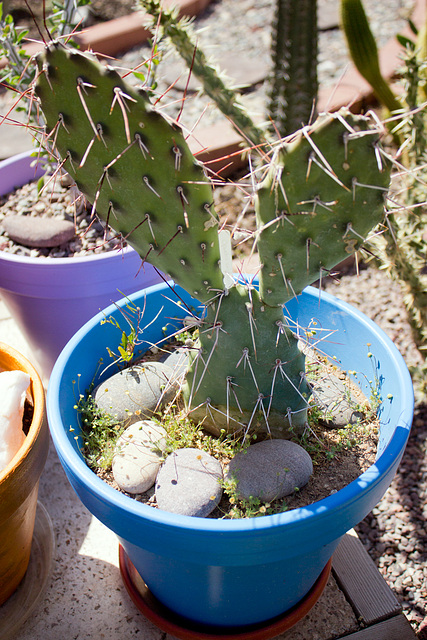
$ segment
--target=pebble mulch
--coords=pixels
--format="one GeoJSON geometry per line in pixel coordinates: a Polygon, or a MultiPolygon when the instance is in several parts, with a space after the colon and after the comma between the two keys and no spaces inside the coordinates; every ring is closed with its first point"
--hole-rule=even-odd
{"type": "Polygon", "coordinates": [[[94,253],[98,254],[123,246],[123,241],[110,230],[106,230],[97,217],[92,217],[92,209],[74,189],[69,187],[69,181],[66,176],[62,181],[58,178],[50,181],[46,177],[46,188],[40,192],[37,181],[29,183],[4,198],[0,198],[0,250],[15,254],[34,258],[39,257],[60,258],[73,256],[79,257],[94,253]],[[66,221],[75,228],[73,234],[62,242],[55,235],[55,225],[51,221],[66,221]],[[40,246],[32,246],[32,230],[27,223],[29,218],[37,221],[37,236],[40,246]],[[19,236],[13,236],[7,224],[11,219],[21,221],[19,225],[19,236]]]}

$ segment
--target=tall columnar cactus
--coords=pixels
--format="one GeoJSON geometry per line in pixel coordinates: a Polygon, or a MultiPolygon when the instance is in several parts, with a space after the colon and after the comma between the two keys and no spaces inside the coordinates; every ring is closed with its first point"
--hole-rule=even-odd
{"type": "Polygon", "coordinates": [[[317,74],[318,39],[317,10],[317,0],[300,0],[296,3],[292,0],[276,0],[275,15],[273,22],[272,47],[273,68],[271,76],[268,111],[274,125],[283,137],[298,129],[309,122],[315,112],[318,87],[317,74]]]}
{"type": "Polygon", "coordinates": [[[200,349],[194,354],[187,375],[183,396],[193,417],[206,417],[205,425],[216,431],[223,427],[230,430],[256,428],[284,436],[289,426],[297,428],[305,423],[309,388],[304,372],[304,357],[286,319],[286,302],[344,258],[356,251],[368,233],[384,216],[384,191],[388,188],[389,172],[382,165],[377,145],[378,132],[369,128],[367,120],[344,113],[323,116],[312,127],[304,129],[278,145],[256,188],[257,229],[256,244],[260,257],[259,292],[249,283],[234,284],[231,274],[231,251],[229,233],[222,229],[213,207],[212,189],[200,165],[194,160],[178,125],[170,124],[154,111],[144,94],[128,87],[116,72],[98,64],[94,59],[53,43],[38,60],[39,72],[36,90],[47,124],[49,137],[59,151],[68,170],[101,217],[108,221],[142,256],[172,277],[207,308],[200,327],[200,349]]]}

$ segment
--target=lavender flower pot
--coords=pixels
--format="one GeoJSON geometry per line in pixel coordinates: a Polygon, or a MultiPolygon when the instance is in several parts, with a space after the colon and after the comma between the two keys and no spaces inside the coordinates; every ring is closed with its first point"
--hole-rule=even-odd
{"type": "MultiPolygon", "coordinates": [[[[365,517],[379,501],[392,481],[407,442],[413,414],[413,389],[408,371],[399,352],[383,331],[365,316],[344,302],[309,287],[302,294],[286,305],[287,312],[303,335],[313,318],[324,331],[317,347],[345,370],[355,370],[363,392],[369,397],[372,383],[377,384],[382,401],[378,413],[380,431],[376,462],[360,477],[332,495],[311,505],[274,515],[242,520],[221,520],[183,516],[155,509],[118,492],[95,475],[86,465],[80,450],[82,439],[78,416],[74,407],[76,390],[72,382],[79,379],[79,388],[82,393],[94,379],[99,359],[106,357],[106,348],[115,349],[118,341],[117,328],[101,323],[101,314],[89,321],[69,342],[58,359],[51,376],[47,397],[48,417],[52,436],[62,464],[75,491],[92,514],[116,533],[127,557],[146,583],[152,594],[175,615],[179,614],[196,625],[214,625],[220,636],[225,626],[241,633],[243,639],[245,625],[265,623],[291,609],[304,599],[323,571],[343,535],[365,517]]],[[[163,338],[165,325],[172,334],[179,326],[189,307],[198,308],[198,303],[177,286],[178,304],[165,283],[131,296],[134,303],[144,309],[144,326],[142,352],[163,338]]],[[[124,326],[124,320],[117,308],[111,306],[106,312],[124,326]]]]}
{"type": "MultiPolygon", "coordinates": [[[[102,309],[123,296],[160,281],[160,277],[152,265],[146,264],[141,268],[141,260],[136,251],[127,246],[124,250],[73,258],[31,258],[0,251],[0,296],[26,339],[44,377],[48,378],[56,358],[71,336],[91,317],[102,309]]],[[[44,169],[39,165],[36,170],[32,165],[31,152],[25,152],[0,163],[0,195],[4,195],[14,189],[42,175],[44,169]]]]}

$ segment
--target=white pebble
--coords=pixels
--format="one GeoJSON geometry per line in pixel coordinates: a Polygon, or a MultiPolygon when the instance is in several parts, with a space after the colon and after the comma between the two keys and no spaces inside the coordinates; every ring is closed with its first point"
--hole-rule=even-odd
{"type": "Polygon", "coordinates": [[[143,420],[134,423],[125,430],[117,442],[113,458],[112,467],[114,478],[120,488],[128,493],[135,494],[143,493],[154,485],[158,471],[162,462],[162,451],[164,450],[166,433],[164,429],[152,420],[143,420]]]}

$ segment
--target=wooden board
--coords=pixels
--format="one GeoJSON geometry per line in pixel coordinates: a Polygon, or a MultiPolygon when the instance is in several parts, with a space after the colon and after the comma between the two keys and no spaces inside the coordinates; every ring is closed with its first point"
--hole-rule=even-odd
{"type": "Polygon", "coordinates": [[[344,536],[338,548],[334,554],[332,568],[337,581],[356,613],[356,617],[365,625],[368,626],[396,615],[402,611],[401,605],[379,572],[354,531],[351,531],[344,536]]]}
{"type": "Polygon", "coordinates": [[[416,636],[411,626],[404,615],[400,614],[390,619],[381,622],[370,627],[349,635],[345,635],[345,640],[416,640],[416,636]]]}
{"type": "Polygon", "coordinates": [[[389,587],[365,549],[354,530],[350,530],[343,538],[333,557],[332,572],[340,588],[351,605],[358,621],[365,628],[345,636],[345,640],[416,640],[416,635],[405,616],[401,613],[402,609],[400,604],[393,592],[389,587]]]}

